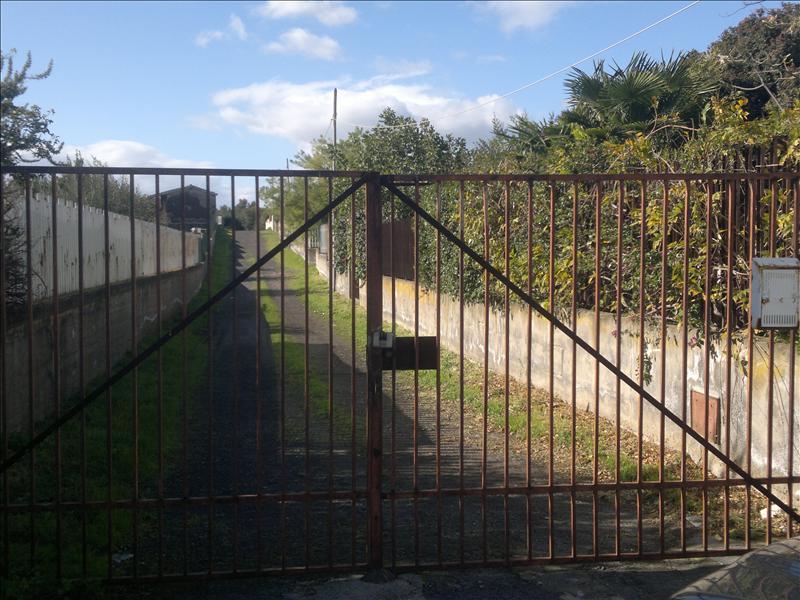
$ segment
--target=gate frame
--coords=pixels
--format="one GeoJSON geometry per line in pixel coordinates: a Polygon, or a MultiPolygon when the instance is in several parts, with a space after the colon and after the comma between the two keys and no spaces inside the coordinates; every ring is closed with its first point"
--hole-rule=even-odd
{"type": "MultiPolygon", "coordinates": [[[[692,428],[687,422],[671,411],[651,394],[557,317],[461,240],[396,185],[394,175],[381,175],[379,187],[386,189],[477,264],[484,271],[500,282],[521,300],[602,365],[619,380],[643,398],[731,470],[742,478],[742,484],[752,487],[766,497],[769,503],[776,505],[792,520],[800,524],[800,513],[776,496],[768,486],[761,483],[746,470],[692,428]]],[[[371,178],[368,184],[366,217],[367,229],[367,318],[369,339],[381,329],[383,314],[380,234],[382,219],[380,189],[376,192],[371,178]],[[370,262],[370,250],[373,254],[370,262]]],[[[382,568],[381,504],[375,497],[381,497],[379,472],[381,468],[381,448],[379,439],[380,423],[374,423],[374,411],[370,422],[369,471],[372,475],[372,486],[368,481],[369,521],[372,527],[368,539],[369,566],[373,569],[382,568]]],[[[382,367],[379,360],[380,350],[369,342],[368,355],[369,405],[373,410],[380,409],[382,367]]],[[[690,179],[691,175],[675,175],[630,176],[635,179],[690,179]]],[[[572,180],[569,176],[534,176],[526,179],[547,181],[572,180]]],[[[616,179],[626,180],[626,176],[592,175],[587,180],[605,181],[616,179]]],[[[430,179],[426,176],[412,176],[415,183],[430,179]]],[[[489,179],[509,181],[509,177],[495,176],[489,179]]]]}
{"type": "MultiPolygon", "coordinates": [[[[546,309],[502,272],[467,245],[410,197],[397,187],[396,182],[442,181],[442,176],[416,175],[385,175],[375,172],[291,171],[294,176],[351,176],[353,180],[350,186],[270,250],[166,332],[78,402],[11,455],[1,457],[0,475],[5,475],[9,468],[24,458],[52,434],[59,435],[61,427],[132,371],[266,264],[285,250],[313,226],[364,186],[366,193],[366,232],[367,346],[366,351],[368,388],[366,408],[367,432],[367,567],[372,570],[383,569],[383,501],[387,496],[382,489],[383,461],[383,422],[382,349],[375,341],[383,327],[382,223],[382,195],[384,188],[396,197],[490,275],[602,365],[620,381],[639,395],[742,479],[741,483],[758,491],[772,504],[777,506],[793,521],[800,523],[800,513],[772,493],[771,484],[763,484],[669,409],[562,321],[546,309]]],[[[246,170],[46,167],[4,167],[1,175],[14,174],[25,176],[52,174],[157,175],[253,176],[288,173],[279,171],[246,170]]],[[[584,181],[686,181],[712,178],[729,182],[733,179],[748,179],[748,174],[694,174],[578,175],[584,181]]],[[[463,175],[461,180],[546,182],[575,181],[575,176],[463,175]]],[[[797,174],[771,173],[769,177],[797,178],[797,174]]],[[[0,333],[5,326],[4,311],[0,310],[0,333]]],[[[0,209],[3,202],[3,180],[0,176],[0,209]]],[[[800,188],[794,184],[795,212],[800,188]]],[[[0,351],[0,378],[4,375],[3,355],[0,351]]],[[[5,264],[0,256],[0,269],[5,264]]],[[[790,469],[789,480],[794,479],[790,469]]]]}

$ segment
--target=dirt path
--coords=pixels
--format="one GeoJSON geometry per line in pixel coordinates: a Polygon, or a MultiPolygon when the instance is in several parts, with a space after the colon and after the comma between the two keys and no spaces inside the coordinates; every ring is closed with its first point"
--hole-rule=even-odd
{"type": "MultiPolygon", "coordinates": [[[[204,571],[211,560],[214,570],[365,562],[365,503],[350,492],[365,490],[364,424],[366,383],[363,348],[353,348],[352,340],[330,335],[328,320],[307,310],[303,295],[281,287],[280,264],[274,260],[261,269],[261,298],[277,308],[275,322],[267,322],[258,301],[257,277],[253,276],[214,309],[212,320],[212,356],[208,384],[194,401],[187,422],[187,464],[173,465],[166,486],[167,496],[216,497],[211,506],[166,508],[163,515],[163,571],[204,571]],[[256,501],[257,494],[319,494],[306,503],[301,497],[256,501]],[[230,494],[249,494],[253,501],[230,502],[230,494]],[[327,496],[331,489],[337,496],[335,502],[327,496]]],[[[455,495],[385,501],[384,519],[387,562],[458,560],[464,560],[504,559],[507,549],[515,557],[540,556],[549,553],[548,532],[553,532],[553,552],[563,555],[571,551],[571,497],[564,494],[551,497],[511,495],[466,496],[462,504],[455,495]]],[[[460,411],[456,402],[441,402],[438,424],[435,391],[425,386],[415,387],[411,374],[398,374],[393,395],[390,373],[384,378],[384,490],[436,489],[437,438],[440,446],[439,476],[442,488],[460,487],[460,411]]],[[[483,471],[483,424],[468,416],[464,422],[464,487],[499,486],[504,482],[503,433],[490,430],[486,465],[483,471]]],[[[613,495],[576,494],[574,505],[578,553],[592,552],[593,502],[596,502],[598,548],[601,553],[614,551],[615,512],[613,495]]],[[[622,497],[622,551],[634,551],[636,540],[635,494],[622,497]]],[[[235,258],[238,272],[252,263],[256,254],[256,232],[236,233],[235,258]]],[[[512,447],[509,464],[509,485],[524,485],[527,455],[512,447]]],[[[143,541],[142,571],[152,570],[157,564],[159,541],[151,536],[143,541]]],[[[644,518],[646,551],[657,550],[658,536],[655,522],[644,518]]],[[[538,482],[544,468],[540,461],[531,467],[538,482]]],[[[555,476],[564,481],[569,473],[556,471],[555,476]]],[[[287,269],[286,278],[303,276],[287,269]]]]}
{"type": "MultiPolygon", "coordinates": [[[[463,518],[457,498],[385,501],[386,554],[401,562],[412,560],[416,554],[424,561],[436,560],[440,554],[444,560],[459,560],[462,528],[465,560],[483,558],[485,535],[486,557],[500,559],[505,556],[506,544],[514,555],[526,556],[529,537],[533,555],[544,556],[549,550],[547,539],[548,529],[554,533],[554,551],[561,554],[569,552],[572,540],[569,533],[572,505],[569,495],[555,495],[549,510],[547,497],[536,497],[529,502],[522,496],[489,496],[484,504],[478,496],[464,501],[463,518]],[[508,522],[505,518],[506,504],[508,508],[508,522]]],[[[424,385],[414,386],[412,373],[398,373],[393,394],[390,373],[384,376],[384,490],[436,489],[437,442],[439,438],[439,476],[442,488],[457,488],[460,484],[460,410],[456,403],[441,401],[438,425],[434,390],[424,385]]],[[[353,395],[351,387],[353,349],[351,339],[334,336],[331,343],[327,318],[310,313],[308,317],[309,369],[327,382],[328,350],[332,349],[332,400],[335,414],[339,406],[348,411],[352,408],[353,395]]],[[[479,487],[483,475],[488,486],[502,486],[504,478],[503,432],[489,431],[485,473],[482,468],[482,424],[467,416],[464,425],[463,473],[465,487],[479,487]]],[[[284,322],[287,338],[303,344],[305,340],[305,299],[287,292],[284,296],[284,322]]],[[[613,496],[599,497],[596,501],[599,552],[613,552],[615,524],[613,496]]],[[[579,552],[587,553],[592,551],[592,494],[576,495],[574,507],[579,552]]],[[[325,432],[326,417],[316,421],[312,417],[311,472],[320,474],[314,479],[323,482],[329,459],[325,456],[330,432],[325,432]]],[[[358,451],[363,450],[363,414],[365,383],[363,349],[355,348],[355,398],[358,451]]],[[[622,530],[624,549],[633,550],[636,540],[635,502],[623,509],[622,530]]],[[[512,448],[509,463],[509,485],[524,485],[527,455],[512,448]]],[[[349,446],[347,437],[334,434],[334,453],[346,459],[335,463],[334,469],[347,483],[349,446]]],[[[280,270],[277,262],[264,269],[265,281],[275,302],[280,298],[280,270]]],[[[255,239],[249,232],[242,232],[241,240],[249,256],[256,256],[255,239]]],[[[544,465],[540,462],[531,466],[535,480],[541,481],[544,465]]],[[[363,464],[359,453],[358,484],[363,489],[363,464]]],[[[303,273],[286,269],[286,278],[303,278],[303,273]]],[[[342,489],[339,475],[334,482],[334,489],[342,489]]],[[[562,481],[569,475],[566,471],[555,475],[562,481]]],[[[653,526],[645,517],[644,527],[653,526]]]]}

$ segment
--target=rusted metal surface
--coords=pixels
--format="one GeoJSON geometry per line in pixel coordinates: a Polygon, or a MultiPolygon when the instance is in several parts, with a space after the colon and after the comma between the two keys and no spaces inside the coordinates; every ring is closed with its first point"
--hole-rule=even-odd
{"type": "Polygon", "coordinates": [[[381,191],[379,176],[373,173],[366,182],[366,236],[367,328],[368,350],[367,365],[368,369],[367,378],[368,391],[367,400],[367,475],[368,499],[367,510],[368,566],[373,569],[383,568],[382,485],[382,462],[383,432],[382,426],[383,402],[382,371],[383,361],[382,350],[375,342],[375,336],[381,335],[383,325],[382,274],[382,244],[380,240],[382,216],[381,191]]]}
{"type": "Polygon", "coordinates": [[[796,331],[763,333],[746,325],[746,271],[754,256],[797,256],[798,174],[408,175],[315,171],[23,167],[3,170],[0,215],[14,188],[22,202],[24,299],[18,311],[6,314],[7,277],[0,277],[0,338],[20,323],[24,332],[25,385],[9,390],[6,345],[0,358],[3,568],[19,564],[20,531],[25,560],[36,566],[49,554],[53,576],[142,581],[368,569],[523,564],[734,554],[796,531],[795,368],[796,331]],[[202,274],[203,292],[195,295],[187,260],[186,187],[201,181],[206,194],[206,268],[216,259],[211,179],[229,192],[232,221],[236,222],[236,189],[267,189],[275,197],[254,209],[258,229],[266,211],[279,222],[273,238],[231,229],[229,262],[202,274]],[[140,333],[144,294],[152,283],[137,267],[137,183],[154,187],[155,262],[153,335],[140,333]],[[49,190],[53,226],[49,305],[36,304],[31,224],[33,190],[49,190]],[[65,234],[57,213],[63,183],[74,185],[78,213],[76,261],[80,289],[74,297],[58,290],[62,267],[54,256],[65,234]],[[162,259],[160,191],[173,176],[180,179],[181,267],[174,290],[162,259]],[[103,212],[103,285],[96,291],[84,286],[84,208],[103,212]],[[112,213],[121,209],[130,233],[130,280],[119,312],[110,273],[119,243],[111,234],[112,213]],[[65,396],[65,352],[76,354],[78,392],[65,396]],[[46,420],[35,417],[39,386],[51,385],[53,412],[46,420]],[[26,406],[24,441],[10,435],[8,410],[26,406]],[[52,341],[43,363],[35,327],[43,318],[52,322],[52,341]],[[120,344],[113,332],[118,313],[130,330],[122,362],[111,359],[120,344]],[[110,190],[123,177],[131,189],[122,209],[113,205],[110,190]],[[199,392],[191,375],[198,353],[206,355],[199,392]],[[325,221],[327,256],[311,240],[325,221]],[[395,336],[392,353],[375,343],[388,330],[395,336]],[[756,362],[763,353],[764,389],[758,389],[756,362]],[[195,327],[204,337],[199,349],[188,342],[195,327]],[[76,305],[74,328],[63,315],[76,305]],[[99,350],[87,342],[99,331],[99,350]]]}

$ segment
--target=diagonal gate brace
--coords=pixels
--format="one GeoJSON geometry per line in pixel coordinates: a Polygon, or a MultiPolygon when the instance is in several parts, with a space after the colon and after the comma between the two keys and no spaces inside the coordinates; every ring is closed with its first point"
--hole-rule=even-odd
{"type": "Polygon", "coordinates": [[[756,489],[795,521],[800,523],[800,514],[779,498],[763,484],[758,481],[747,471],[693,429],[682,419],[663,405],[659,401],[585,340],[497,269],[445,227],[394,184],[392,178],[384,176],[381,183],[420,217],[427,222],[443,236],[455,245],[492,276],[499,281],[559,330],[594,358],[631,389],[645,399],[655,408],[734,472],[741,477],[744,483],[756,489]]]}
{"type": "Polygon", "coordinates": [[[271,250],[265,254],[173,327],[152,344],[145,349],[68,410],[0,464],[0,474],[7,470],[78,414],[87,406],[138,366],[198,318],[204,314],[265,264],[285,250],[297,239],[359,189],[367,179],[362,176],[293,232],[287,236],[271,250]]]}

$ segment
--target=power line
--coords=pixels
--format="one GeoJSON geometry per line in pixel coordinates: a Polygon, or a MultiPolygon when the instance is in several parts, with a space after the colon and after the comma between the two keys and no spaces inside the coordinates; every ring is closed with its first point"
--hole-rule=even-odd
{"type": "MultiPolygon", "coordinates": [[[[464,114],[482,108],[518,93],[539,84],[575,67],[604,53],[638,36],[699,4],[703,0],[695,0],[670,14],[621,39],[614,43],[583,58],[533,81],[492,99],[460,111],[440,116],[430,120],[436,122],[464,114]]],[[[387,125],[375,125],[374,128],[391,129],[418,126],[415,124],[387,125]]],[[[361,125],[345,122],[352,127],[369,128],[373,126],[361,125]]]]}

